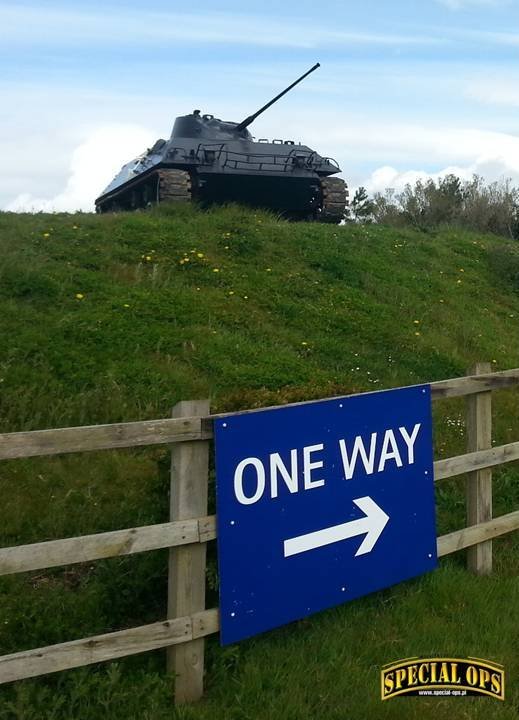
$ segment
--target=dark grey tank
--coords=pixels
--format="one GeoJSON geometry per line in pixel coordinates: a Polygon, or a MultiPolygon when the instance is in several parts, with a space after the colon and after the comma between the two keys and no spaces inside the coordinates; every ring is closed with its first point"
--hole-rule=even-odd
{"type": "Polygon", "coordinates": [[[109,212],[142,208],[164,201],[182,202],[195,200],[203,204],[236,202],[255,207],[269,209],[294,219],[309,219],[337,223],[343,219],[348,201],[348,191],[345,181],[330,176],[340,172],[338,164],[330,158],[322,156],[307,146],[288,140],[254,139],[247,128],[264,111],[320,65],[316,65],[258,111],[239,123],[223,121],[196,109],[192,114],[176,118],[170,140],[161,139],[143,154],[125,165],[96,201],[96,212],[109,212]]]}

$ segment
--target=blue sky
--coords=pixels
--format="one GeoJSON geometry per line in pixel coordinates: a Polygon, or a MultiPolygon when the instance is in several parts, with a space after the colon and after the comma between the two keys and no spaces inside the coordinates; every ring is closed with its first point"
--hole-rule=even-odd
{"type": "Polygon", "coordinates": [[[506,176],[519,181],[519,3],[515,0],[365,0],[273,2],[222,0],[218,3],[117,0],[66,2],[0,2],[0,145],[5,170],[0,176],[0,208],[87,208],[123,163],[169,132],[175,116],[198,108],[229,120],[241,120],[318,60],[323,67],[257,121],[252,130],[258,136],[296,139],[339,161],[343,176],[353,187],[363,183],[373,190],[401,184],[423,174],[437,174],[453,168],[467,178],[475,171],[491,179],[506,176]]]}

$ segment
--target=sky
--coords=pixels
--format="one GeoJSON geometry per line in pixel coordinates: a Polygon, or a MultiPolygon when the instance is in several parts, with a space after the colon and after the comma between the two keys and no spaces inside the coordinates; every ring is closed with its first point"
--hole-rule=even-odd
{"type": "Polygon", "coordinates": [[[0,210],[93,210],[93,202],[123,164],[150,147],[158,137],[168,138],[175,118],[197,108],[226,120],[241,121],[318,61],[322,67],[258,119],[250,130],[258,137],[293,139],[339,161],[344,179],[354,188],[364,184],[372,193],[390,187],[398,189],[420,177],[436,177],[451,171],[469,179],[475,172],[490,181],[509,177],[519,186],[519,0],[283,0],[227,0],[180,3],[173,0],[99,0],[64,2],[59,0],[0,2],[0,210]]]}

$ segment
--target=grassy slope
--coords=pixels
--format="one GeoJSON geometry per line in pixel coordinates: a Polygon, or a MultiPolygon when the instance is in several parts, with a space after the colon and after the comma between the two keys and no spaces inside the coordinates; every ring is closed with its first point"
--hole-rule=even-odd
{"type": "MultiPolygon", "coordinates": [[[[489,265],[489,251],[502,240],[454,231],[426,234],[375,227],[327,227],[279,222],[268,215],[230,208],[209,213],[166,208],[149,213],[117,216],[0,216],[0,432],[167,416],[176,400],[210,395],[214,410],[228,410],[400,385],[460,375],[476,360],[492,360],[501,368],[519,366],[516,338],[519,298],[495,276],[489,265]]],[[[417,654],[474,654],[506,663],[509,680],[507,703],[492,708],[494,718],[516,717],[511,708],[519,702],[515,645],[519,617],[518,540],[514,536],[496,542],[497,572],[489,579],[473,579],[463,569],[461,556],[443,562],[438,572],[223,651],[209,642],[208,699],[195,708],[178,711],[178,717],[197,718],[418,717],[451,718],[453,700],[395,700],[382,706],[378,698],[378,667],[388,661],[417,654]]],[[[0,473],[2,546],[166,520],[167,514],[167,454],[162,448],[2,463],[0,473]]],[[[165,613],[165,554],[159,552],[79,567],[0,579],[0,652],[10,652],[160,619],[165,613]]],[[[0,719],[21,718],[171,718],[170,687],[163,673],[163,653],[16,684],[0,691],[0,719]]],[[[464,451],[463,403],[451,401],[436,408],[436,455],[447,456],[464,451]]],[[[443,532],[463,523],[462,495],[455,482],[438,486],[439,526],[443,532]]],[[[517,396],[506,392],[496,399],[495,442],[516,441],[517,396]]],[[[499,472],[495,501],[499,513],[519,506],[519,481],[514,467],[499,472]]],[[[488,701],[457,702],[458,717],[484,717],[488,701]]]]}

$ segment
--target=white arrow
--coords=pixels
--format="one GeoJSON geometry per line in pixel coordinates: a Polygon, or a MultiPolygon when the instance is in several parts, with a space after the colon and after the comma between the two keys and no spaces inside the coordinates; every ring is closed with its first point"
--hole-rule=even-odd
{"type": "Polygon", "coordinates": [[[377,505],[371,497],[367,496],[352,501],[365,513],[365,517],[289,539],[284,541],[284,556],[288,557],[364,534],[366,536],[355,554],[357,556],[371,552],[389,520],[389,516],[377,505]]]}

